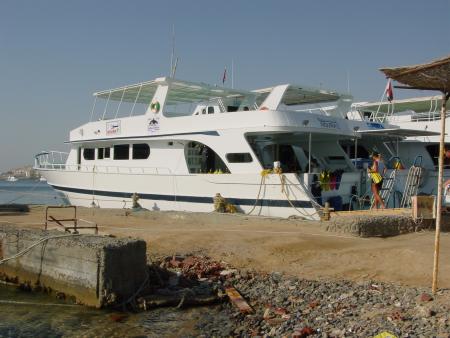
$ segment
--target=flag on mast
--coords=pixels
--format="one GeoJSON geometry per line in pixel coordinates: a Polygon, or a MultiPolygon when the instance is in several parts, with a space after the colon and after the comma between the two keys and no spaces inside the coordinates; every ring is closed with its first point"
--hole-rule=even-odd
{"type": "Polygon", "coordinates": [[[388,79],[388,83],[387,83],[385,91],[387,98],[387,99],[390,103],[394,98],[392,85],[391,80],[391,79],[388,79]]]}
{"type": "Polygon", "coordinates": [[[222,84],[224,84],[226,80],[227,76],[227,71],[226,67],[225,67],[222,80],[222,84]]]}

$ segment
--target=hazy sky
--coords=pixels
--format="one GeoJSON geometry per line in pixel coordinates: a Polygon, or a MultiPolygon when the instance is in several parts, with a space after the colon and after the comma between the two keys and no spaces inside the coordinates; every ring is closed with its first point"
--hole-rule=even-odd
{"type": "MultiPolygon", "coordinates": [[[[284,83],[298,83],[343,91],[347,91],[347,73],[349,73],[351,91],[356,100],[378,100],[387,81],[377,69],[382,66],[404,65],[423,62],[450,54],[450,0],[368,1],[318,1],[260,1],[137,1],[133,0],[75,1],[0,0],[0,171],[14,167],[32,163],[34,154],[42,150],[55,149],[64,150],[69,130],[88,120],[94,91],[155,78],[169,73],[172,25],[176,27],[176,51],[180,59],[176,76],[181,79],[211,83],[220,83],[224,67],[230,68],[232,58],[235,65],[235,88],[250,89],[284,83]]],[[[396,97],[425,95],[419,92],[397,93],[396,97]]]]}

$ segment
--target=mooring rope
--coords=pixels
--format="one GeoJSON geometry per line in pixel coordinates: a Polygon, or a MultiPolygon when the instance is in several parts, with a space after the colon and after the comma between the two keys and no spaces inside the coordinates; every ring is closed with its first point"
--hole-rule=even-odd
{"type": "Polygon", "coordinates": [[[33,248],[42,243],[51,239],[55,239],[59,238],[70,237],[85,235],[87,234],[65,234],[63,235],[59,235],[51,236],[43,238],[36,242],[31,245],[25,249],[14,255],[0,260],[0,265],[10,260],[16,259],[24,255],[30,251],[33,248]]]}
{"type": "Polygon", "coordinates": [[[19,301],[4,300],[0,300],[0,304],[22,305],[42,306],[47,306],[66,307],[79,307],[79,305],[73,304],[68,304],[48,303],[39,303],[35,302],[19,301]]]}

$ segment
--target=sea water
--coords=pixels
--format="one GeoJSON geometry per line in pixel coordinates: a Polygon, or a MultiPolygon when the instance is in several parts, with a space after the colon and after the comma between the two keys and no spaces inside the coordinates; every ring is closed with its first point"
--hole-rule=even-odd
{"type": "MultiPolygon", "coordinates": [[[[146,337],[187,337],[196,335],[195,324],[201,316],[209,311],[206,307],[187,310],[179,310],[171,308],[162,308],[140,313],[127,313],[117,322],[117,315],[111,310],[101,310],[89,308],[84,306],[71,304],[58,300],[54,297],[38,292],[28,292],[20,290],[16,287],[0,284],[0,338],[7,337],[146,337]]],[[[0,204],[35,204],[44,205],[67,204],[66,200],[44,181],[32,180],[20,180],[15,182],[0,181],[0,204]]],[[[0,224],[2,218],[0,213],[0,224]]]]}
{"type": "Polygon", "coordinates": [[[59,194],[45,181],[26,179],[19,179],[17,182],[0,181],[0,204],[49,204],[53,205],[58,204],[67,204],[67,202],[62,195],[59,194]]]}
{"type": "Polygon", "coordinates": [[[206,308],[197,308],[182,310],[171,308],[161,308],[139,313],[127,313],[110,310],[101,310],[68,303],[39,292],[30,292],[22,291],[12,286],[0,285],[0,337],[146,337],[192,337],[198,335],[195,328],[195,324],[207,310],[206,308]]]}

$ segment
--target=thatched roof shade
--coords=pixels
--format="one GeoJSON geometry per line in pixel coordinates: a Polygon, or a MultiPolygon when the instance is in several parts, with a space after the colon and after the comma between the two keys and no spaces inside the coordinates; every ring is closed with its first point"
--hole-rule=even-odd
{"type": "Polygon", "coordinates": [[[429,63],[409,66],[390,68],[381,68],[380,70],[388,77],[415,89],[432,90],[442,91],[448,93],[450,90],[450,55],[447,57],[433,61],[429,63]]]}

